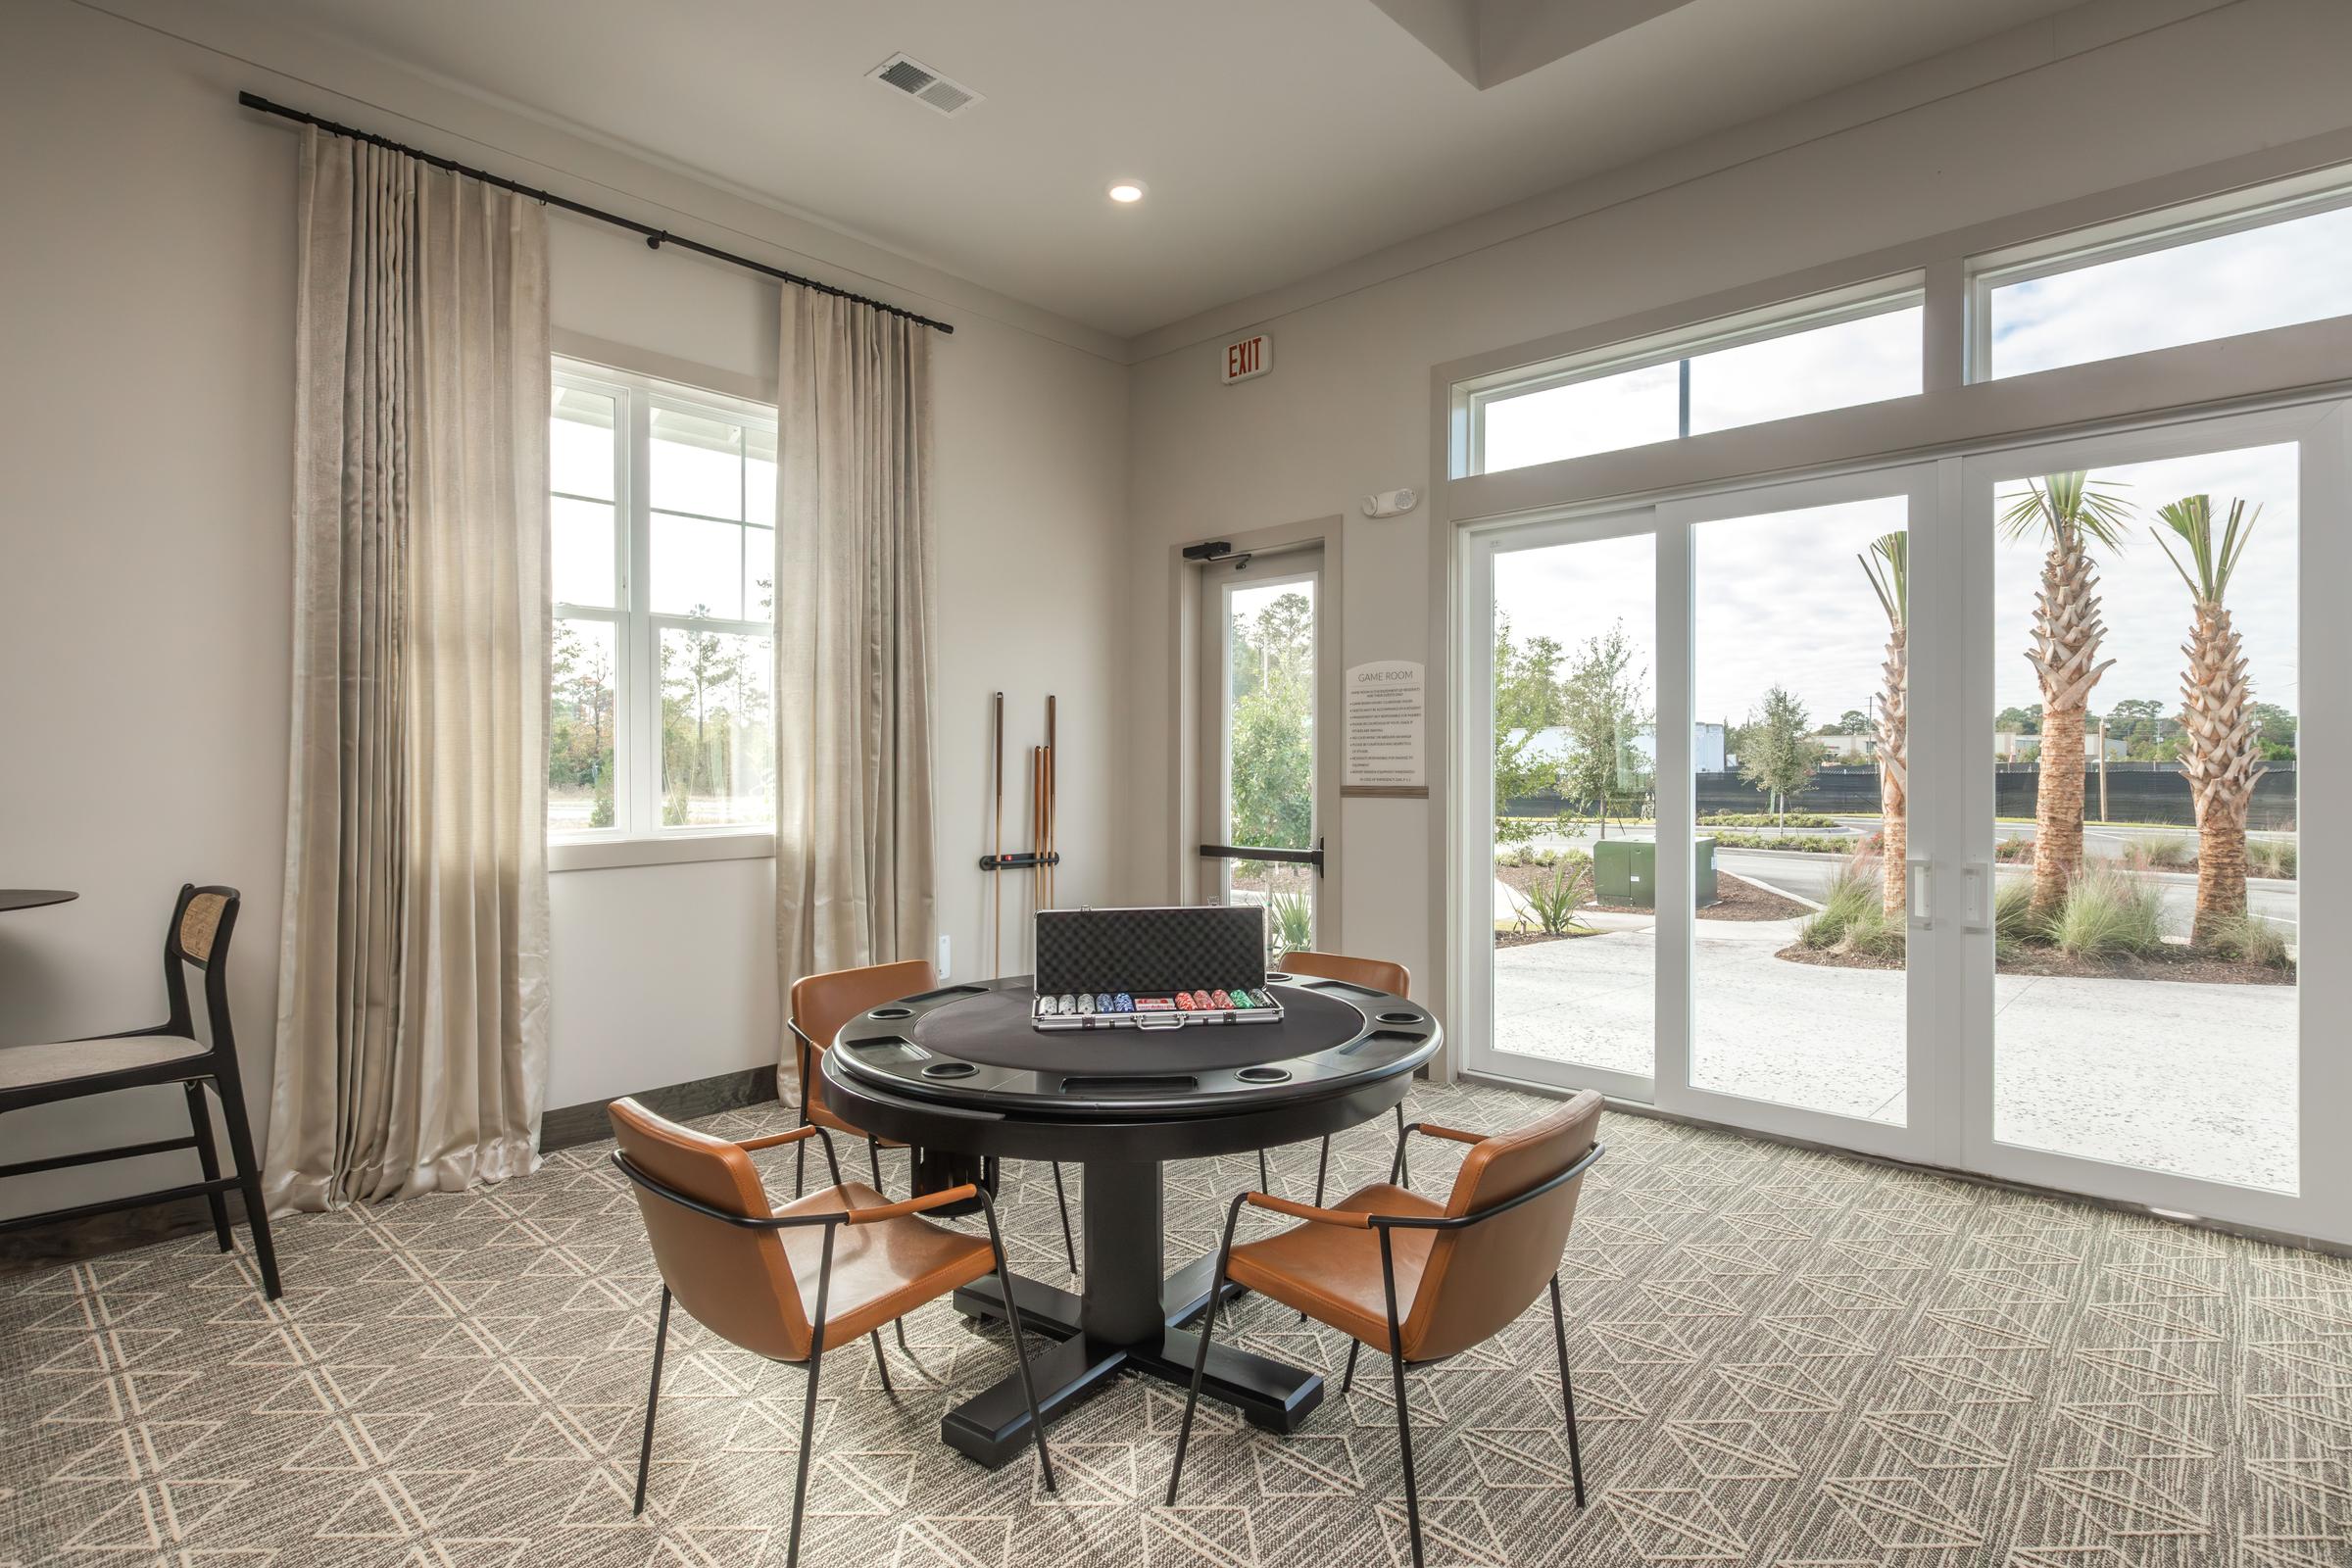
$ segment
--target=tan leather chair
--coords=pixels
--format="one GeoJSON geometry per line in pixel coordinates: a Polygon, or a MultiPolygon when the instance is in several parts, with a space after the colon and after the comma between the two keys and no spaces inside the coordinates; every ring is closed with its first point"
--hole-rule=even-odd
{"type": "MultiPolygon", "coordinates": [[[[786,1566],[796,1564],[822,1358],[826,1348],[866,1334],[890,1391],[879,1326],[993,1272],[1009,1278],[993,1203],[985,1191],[969,1184],[894,1204],[863,1184],[837,1185],[773,1210],[750,1152],[828,1135],[809,1124],[768,1137],[732,1143],[667,1121],[624,1097],[608,1107],[616,1142],[612,1162],[633,1185],[662,1286],[634,1507],[643,1511],[672,1298],[697,1321],[730,1343],[772,1360],[807,1363],[808,1379],[786,1566]],[[916,1217],[924,1210],[977,1198],[987,1218],[985,1241],[916,1217]]],[[[1007,1291],[1005,1303],[1044,1485],[1055,1486],[1034,1393],[1018,1308],[1007,1291]]]]}
{"type": "MultiPolygon", "coordinates": [[[[935,989],[939,983],[932,963],[920,959],[836,970],[796,980],[790,991],[790,1029],[795,1038],[802,1125],[825,1127],[866,1141],[874,1189],[884,1188],[878,1149],[905,1146],[873,1136],[828,1106],[817,1062],[846,1023],[873,1006],[935,989]]],[[[1056,1161],[1052,1166],[1069,1268],[1074,1274],[1078,1267],[1061,1168],[1056,1161]]],[[[805,1190],[806,1144],[796,1152],[795,1197],[805,1190]]],[[[836,1164],[831,1172],[835,1185],[842,1184],[841,1172],[836,1164]]],[[[829,1161],[833,1154],[829,1139],[824,1147],[829,1161]]]]}
{"type": "MultiPolygon", "coordinates": [[[[1284,954],[1278,962],[1283,972],[1339,980],[1409,999],[1410,973],[1405,966],[1385,960],[1301,950],[1284,954]]],[[[1331,1140],[1328,1134],[1321,1140],[1314,1203],[1321,1206],[1325,1198],[1331,1140]]],[[[1400,1149],[1405,1125],[1402,1102],[1395,1108],[1400,1149]]],[[[1271,1186],[1261,1150],[1261,1188],[1271,1186]]],[[[1398,1179],[1409,1184],[1409,1167],[1399,1172],[1398,1179]]]]}
{"type": "MultiPolygon", "coordinates": [[[[1584,1174],[1604,1152],[1595,1136],[1604,1101],[1587,1090],[1550,1114],[1513,1132],[1490,1137],[1415,1122],[1406,1131],[1472,1145],[1443,1206],[1391,1183],[1368,1186],[1328,1209],[1250,1192],[1232,1200],[1209,1301],[1220,1301],[1228,1280],[1276,1299],[1351,1337],[1343,1391],[1351,1386],[1357,1352],[1367,1343],[1390,1354],[1414,1564],[1423,1558],[1404,1375],[1406,1363],[1441,1359],[1481,1344],[1511,1324],[1548,1284],[1576,1502],[1586,1501],[1557,1268],[1570,1232],[1584,1174]],[[1234,1246],[1235,1229],[1244,1206],[1253,1206],[1304,1222],[1260,1240],[1234,1246]]],[[[1175,1455],[1166,1503],[1173,1507],[1214,1322],[1213,1304],[1200,1330],[1192,1387],[1175,1455]]]]}

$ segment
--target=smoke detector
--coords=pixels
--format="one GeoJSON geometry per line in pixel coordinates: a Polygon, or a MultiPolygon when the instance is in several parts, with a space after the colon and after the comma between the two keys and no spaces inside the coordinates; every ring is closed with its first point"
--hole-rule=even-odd
{"type": "Polygon", "coordinates": [[[983,95],[949,78],[900,52],[868,74],[869,77],[912,98],[944,116],[954,116],[982,101],[983,95]]]}

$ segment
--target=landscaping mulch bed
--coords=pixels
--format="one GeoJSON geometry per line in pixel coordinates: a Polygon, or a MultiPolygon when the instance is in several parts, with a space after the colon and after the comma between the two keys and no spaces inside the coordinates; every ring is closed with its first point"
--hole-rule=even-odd
{"type": "Polygon", "coordinates": [[[1764,921],[1799,918],[1814,912],[1810,906],[1735,874],[1718,869],[1718,903],[1696,909],[1697,918],[1733,921],[1764,921]]]}
{"type": "Polygon", "coordinates": [[[1511,948],[1577,939],[1581,937],[1600,934],[1595,931],[1548,933],[1531,929],[1522,931],[1495,931],[1493,942],[1496,949],[1511,948]]]}
{"type": "MultiPolygon", "coordinates": [[[[2170,982],[2194,982],[2262,985],[2294,985],[2296,969],[2227,959],[2169,945],[2158,954],[2140,957],[2102,961],[2076,957],[2053,949],[2027,949],[1995,960],[1999,973],[2048,977],[2125,979],[2170,982]]],[[[1807,948],[1794,943],[1775,955],[1788,961],[1817,966],[1876,969],[1902,969],[1904,960],[1807,948]]]]}
{"type": "MultiPolygon", "coordinates": [[[[1759,921],[1799,918],[1812,912],[1810,907],[1728,872],[1718,871],[1718,903],[1696,910],[1698,918],[1737,921],[1759,921]]],[[[1514,891],[1524,894],[1537,885],[1547,882],[1553,871],[1550,867],[1497,865],[1494,875],[1514,891]]],[[[1636,906],[1589,900],[1582,907],[1642,912],[1636,906]]],[[[1534,940],[1553,940],[1540,935],[1534,940]]]]}

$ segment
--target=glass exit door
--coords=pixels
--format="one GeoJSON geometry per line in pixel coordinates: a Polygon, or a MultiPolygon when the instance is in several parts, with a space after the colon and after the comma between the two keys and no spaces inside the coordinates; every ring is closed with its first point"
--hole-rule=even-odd
{"type": "Polygon", "coordinates": [[[1321,919],[1322,868],[1321,773],[1324,747],[1317,728],[1323,633],[1322,554],[1311,550],[1201,566],[1201,807],[1197,897],[1204,902],[1257,905],[1265,909],[1270,960],[1289,951],[1313,948],[1321,919]]]}

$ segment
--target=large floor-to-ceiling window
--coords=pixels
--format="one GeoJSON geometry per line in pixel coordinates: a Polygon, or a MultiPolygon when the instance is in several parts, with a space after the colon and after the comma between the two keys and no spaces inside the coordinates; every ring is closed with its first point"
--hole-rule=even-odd
{"type": "Polygon", "coordinates": [[[1514,369],[1482,367],[1453,382],[1453,1004],[1462,1063],[1474,1072],[1610,1093],[1708,1119],[2305,1234],[2352,1240],[2351,1160],[2326,1129],[2352,1112],[2352,1074],[2329,1022],[2352,999],[2322,944],[2352,924],[2337,879],[2352,839],[2327,812],[2352,693],[2352,644],[2324,586],[2352,570],[2347,354],[2335,374],[2248,393],[2270,367],[2328,358],[2345,311],[2342,181],[2287,185],[1922,266],[1917,290],[1867,286],[1514,369]],[[1712,443],[1690,410],[1704,368],[1722,403],[1766,411],[1712,443]]]}

